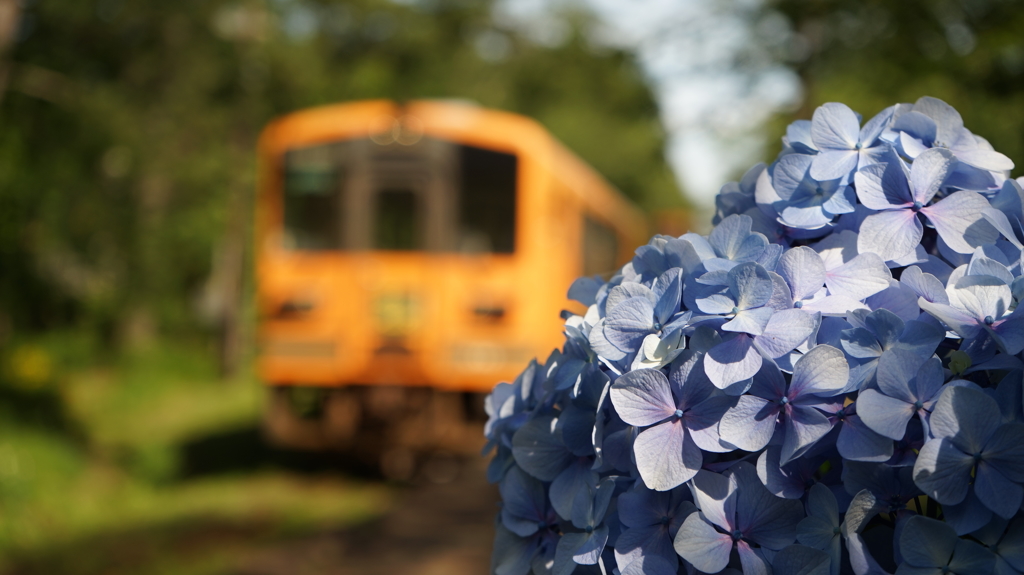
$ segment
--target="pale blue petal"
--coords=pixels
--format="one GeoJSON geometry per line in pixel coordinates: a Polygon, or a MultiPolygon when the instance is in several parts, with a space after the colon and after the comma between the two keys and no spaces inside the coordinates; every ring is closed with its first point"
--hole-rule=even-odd
{"type": "Polygon", "coordinates": [[[811,131],[811,137],[814,144],[819,150],[851,150],[859,143],[860,125],[859,118],[849,107],[842,103],[830,102],[821,106],[816,109],[812,118],[811,131]]]}
{"type": "Polygon", "coordinates": [[[962,117],[952,106],[937,98],[925,96],[918,99],[914,104],[913,111],[921,113],[934,120],[936,128],[935,140],[946,145],[950,145],[958,138],[963,127],[962,117]]]}
{"type": "Polygon", "coordinates": [[[762,306],[770,300],[774,287],[772,280],[767,271],[763,266],[754,262],[746,262],[733,268],[728,275],[730,291],[735,297],[737,306],[741,311],[762,306]]]}
{"type": "Polygon", "coordinates": [[[929,420],[931,434],[937,438],[947,438],[960,450],[969,454],[980,453],[1000,424],[1000,418],[992,416],[999,413],[999,408],[994,399],[981,390],[972,387],[947,385],[940,395],[929,420]]]}
{"type": "Polygon", "coordinates": [[[794,397],[806,394],[810,394],[827,396],[834,395],[845,388],[849,378],[849,365],[842,351],[829,345],[818,345],[801,357],[795,364],[793,376],[790,386],[790,395],[794,397]]]}
{"type": "Polygon", "coordinates": [[[921,209],[921,213],[925,214],[949,247],[957,252],[965,254],[973,252],[976,247],[987,244],[995,243],[999,236],[999,232],[983,218],[982,212],[991,207],[988,201],[977,192],[962,190],[954,193],[934,204],[921,209]]]}
{"type": "Polygon", "coordinates": [[[956,152],[956,158],[961,161],[972,166],[988,171],[1008,171],[1013,169],[1014,163],[1010,158],[1003,154],[992,150],[987,150],[983,148],[978,148],[971,150],[962,150],[958,149],[956,152]]]}
{"type": "Polygon", "coordinates": [[[609,395],[617,413],[628,424],[641,427],[655,424],[673,415],[676,410],[676,403],[673,397],[669,381],[661,371],[652,369],[638,369],[625,374],[617,379],[610,388],[609,395]]]}
{"type": "Polygon", "coordinates": [[[721,571],[727,566],[733,546],[732,536],[717,531],[697,513],[688,516],[677,533],[674,542],[675,551],[684,559],[701,571],[708,573],[717,573],[721,571]]]}
{"type": "Polygon", "coordinates": [[[732,319],[721,326],[721,330],[730,332],[745,333],[755,336],[763,335],[762,334],[774,312],[773,308],[763,307],[740,311],[732,319]]]}
{"type": "Polygon", "coordinates": [[[857,191],[857,197],[863,205],[872,210],[885,210],[912,206],[914,201],[905,174],[898,158],[892,157],[888,163],[879,163],[864,167],[855,174],[854,179],[857,191]]]}
{"type": "Polygon", "coordinates": [[[796,299],[805,299],[815,294],[825,284],[826,272],[825,267],[819,254],[810,248],[802,246],[788,250],[780,257],[776,271],[780,275],[786,280],[791,290],[792,296],[796,299]]]}
{"type": "Polygon", "coordinates": [[[857,400],[858,414],[864,423],[877,433],[894,440],[899,440],[904,437],[907,425],[915,410],[913,405],[900,400],[884,395],[873,389],[867,389],[860,393],[857,400]]]}
{"type": "Polygon", "coordinates": [[[722,440],[746,451],[755,452],[766,446],[774,433],[779,412],[779,406],[760,398],[748,395],[739,396],[737,404],[726,412],[723,416],[719,426],[719,430],[722,440]]]}
{"type": "MultiPolygon", "coordinates": [[[[881,462],[887,461],[892,457],[894,450],[892,440],[869,429],[862,420],[859,412],[845,417],[837,439],[836,446],[840,454],[844,459],[852,461],[881,462]]],[[[860,398],[856,403],[860,408],[860,398]]]]}
{"type": "Polygon", "coordinates": [[[923,226],[916,213],[908,209],[897,209],[880,212],[867,216],[862,223],[858,237],[858,252],[863,253],[875,253],[884,260],[893,260],[913,251],[920,241],[923,234],[923,226]]]}
{"type": "Polygon", "coordinates": [[[634,443],[634,452],[638,470],[647,487],[659,491],[667,491],[691,479],[701,467],[703,460],[700,450],[687,435],[681,421],[675,420],[657,425],[640,432],[634,443]]]}
{"type": "Polygon", "coordinates": [[[689,485],[696,504],[701,513],[706,520],[728,532],[732,531],[735,527],[737,484],[735,478],[704,470],[700,470],[689,485]]]}
{"type": "Polygon", "coordinates": [[[778,311],[773,314],[761,334],[754,338],[754,346],[766,356],[773,359],[779,358],[790,352],[806,340],[814,332],[819,319],[813,315],[800,310],[791,309],[791,310],[778,311]]]}
{"type": "Polygon", "coordinates": [[[780,464],[785,465],[794,458],[799,456],[830,431],[832,426],[828,419],[819,410],[809,407],[792,406],[785,421],[785,436],[780,457],[780,464]]]}
{"type": "Polygon", "coordinates": [[[710,349],[705,357],[705,371],[710,380],[720,389],[724,389],[737,382],[751,378],[760,368],[762,361],[762,357],[754,347],[752,338],[744,334],[739,334],[725,341],[710,349]]]}
{"type": "Polygon", "coordinates": [[[950,150],[939,148],[933,148],[924,152],[915,158],[911,168],[910,177],[910,182],[915,201],[922,205],[927,205],[936,194],[951,172],[955,160],[950,150]]]}
{"type": "Polygon", "coordinates": [[[862,253],[841,266],[829,270],[826,275],[825,283],[828,287],[830,294],[846,296],[854,300],[862,300],[875,294],[889,287],[889,282],[892,276],[885,264],[879,256],[873,253],[862,253]]]}
{"type": "Polygon", "coordinates": [[[858,151],[851,149],[843,150],[827,150],[814,156],[809,173],[812,178],[821,181],[834,180],[848,176],[853,170],[857,168],[860,155],[858,151]]]}

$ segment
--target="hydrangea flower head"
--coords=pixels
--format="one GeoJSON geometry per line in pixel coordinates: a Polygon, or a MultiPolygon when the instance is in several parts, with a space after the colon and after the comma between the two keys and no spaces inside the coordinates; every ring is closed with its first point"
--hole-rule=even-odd
{"type": "Polygon", "coordinates": [[[566,343],[542,364],[534,360],[514,382],[499,384],[486,401],[488,448],[495,453],[487,474],[502,492],[492,571],[500,575],[675,575],[686,573],[749,575],[1019,574],[1024,572],[1024,254],[1024,188],[1009,175],[1014,163],[966,128],[960,114],[941,100],[927,97],[886,108],[866,122],[844,104],[830,103],[788,127],[778,158],[749,170],[739,182],[724,185],[716,201],[715,227],[708,235],[656,236],[611,278],[580,278],[568,292],[587,312],[564,314],[566,343]]]}

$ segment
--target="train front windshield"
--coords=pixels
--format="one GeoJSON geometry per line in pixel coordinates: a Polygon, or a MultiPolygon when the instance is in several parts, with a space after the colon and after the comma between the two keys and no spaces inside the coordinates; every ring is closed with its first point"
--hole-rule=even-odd
{"type": "Polygon", "coordinates": [[[284,247],[295,250],[312,251],[373,250],[511,254],[515,249],[517,157],[510,154],[423,137],[413,145],[380,145],[367,138],[293,149],[283,156],[284,247]]]}

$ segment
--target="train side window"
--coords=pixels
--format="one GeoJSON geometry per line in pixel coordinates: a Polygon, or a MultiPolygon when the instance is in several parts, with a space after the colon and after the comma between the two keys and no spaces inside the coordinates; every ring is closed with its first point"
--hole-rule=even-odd
{"type": "Polygon", "coordinates": [[[587,276],[611,274],[616,268],[618,245],[617,237],[613,229],[585,214],[584,219],[582,248],[583,274],[587,276]]]}
{"type": "Polygon", "coordinates": [[[460,174],[458,251],[466,253],[513,253],[515,246],[517,170],[517,158],[513,155],[464,145],[460,147],[460,174]]]}
{"type": "Polygon", "coordinates": [[[420,216],[419,199],[413,191],[405,189],[382,189],[375,194],[374,220],[374,249],[387,250],[419,250],[423,248],[422,233],[420,226],[420,216]]]}
{"type": "Polygon", "coordinates": [[[284,224],[287,247],[302,250],[327,250],[340,249],[342,236],[340,212],[342,175],[338,160],[340,149],[337,145],[325,145],[289,150],[284,157],[283,181],[284,189],[284,224]]]}

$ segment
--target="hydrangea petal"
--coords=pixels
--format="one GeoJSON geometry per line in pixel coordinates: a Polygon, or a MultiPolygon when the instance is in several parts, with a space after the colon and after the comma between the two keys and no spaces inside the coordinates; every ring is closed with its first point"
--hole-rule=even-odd
{"type": "Polygon", "coordinates": [[[687,481],[697,473],[703,462],[701,451],[688,436],[681,421],[676,420],[663,423],[644,430],[637,437],[634,443],[634,450],[638,470],[647,487],[659,491],[667,491],[687,481]]]}
{"type": "Polygon", "coordinates": [[[669,380],[659,370],[649,369],[638,369],[625,374],[613,383],[608,393],[618,414],[628,424],[642,427],[655,424],[673,415],[676,409],[676,404],[671,391],[669,380]]]}
{"type": "Polygon", "coordinates": [[[826,277],[825,266],[817,252],[807,247],[802,246],[788,250],[781,256],[776,270],[788,283],[792,291],[792,296],[797,299],[805,299],[815,294],[824,285],[826,277]]]}
{"type": "Polygon", "coordinates": [[[875,253],[884,260],[893,260],[913,251],[920,241],[923,234],[923,226],[914,211],[905,209],[898,209],[879,212],[866,217],[861,225],[860,232],[858,236],[858,251],[862,253],[875,253]]]}
{"type": "Polygon", "coordinates": [[[844,389],[849,379],[849,365],[843,353],[836,348],[829,345],[819,345],[812,349],[797,361],[790,386],[790,394],[801,394],[834,395],[844,389]]]}
{"type": "Polygon", "coordinates": [[[814,408],[793,406],[785,420],[785,436],[780,457],[780,463],[784,465],[800,455],[816,442],[823,437],[831,430],[832,426],[827,417],[814,408]]]}
{"type": "Polygon", "coordinates": [[[686,519],[675,537],[674,544],[675,551],[687,561],[701,571],[708,573],[717,573],[723,570],[728,564],[733,545],[731,536],[717,531],[698,514],[691,514],[686,519]]]}
{"type": "Polygon", "coordinates": [[[769,358],[776,359],[790,352],[806,340],[814,331],[819,320],[814,315],[798,310],[792,309],[774,312],[761,334],[754,338],[754,345],[758,350],[769,358]]]}
{"type": "Polygon", "coordinates": [[[974,458],[955,448],[951,441],[945,438],[929,440],[921,449],[914,467],[914,480],[916,485],[927,495],[943,505],[954,505],[961,502],[967,494],[970,484],[972,468],[974,464],[974,458]]]}
{"type": "Polygon", "coordinates": [[[746,451],[755,452],[766,446],[774,433],[779,412],[779,406],[760,398],[749,395],[744,395],[739,397],[737,404],[725,413],[719,425],[719,433],[724,441],[746,451]]]}
{"type": "Polygon", "coordinates": [[[940,521],[921,516],[914,516],[908,520],[899,539],[899,547],[904,560],[907,564],[917,567],[943,567],[947,565],[952,557],[958,539],[953,529],[940,521]]]}
{"type": "Polygon", "coordinates": [[[948,150],[940,148],[933,148],[924,152],[915,158],[910,173],[910,182],[915,201],[922,205],[926,205],[936,194],[950,173],[955,160],[952,153],[948,150]]]}
{"type": "Polygon", "coordinates": [[[965,254],[973,252],[975,248],[982,245],[994,243],[999,237],[999,232],[983,218],[982,212],[990,207],[988,201],[977,192],[962,190],[954,193],[934,204],[921,209],[921,213],[925,214],[949,247],[957,252],[965,254]]]}
{"type": "Polygon", "coordinates": [[[864,253],[857,256],[844,265],[831,269],[827,272],[825,282],[831,294],[845,296],[855,300],[863,300],[889,287],[890,273],[884,262],[879,256],[873,253],[864,253]]]}
{"type": "Polygon", "coordinates": [[[858,414],[863,422],[871,429],[884,436],[894,440],[899,440],[904,437],[907,425],[914,413],[913,405],[885,395],[873,389],[867,389],[860,393],[857,400],[858,414]]]}
{"type": "Polygon", "coordinates": [[[849,107],[841,103],[831,102],[818,107],[813,114],[811,126],[811,137],[814,144],[819,150],[837,149],[842,150],[851,150],[859,143],[860,127],[859,118],[849,107]]]}
{"type": "Polygon", "coordinates": [[[719,388],[723,389],[737,382],[751,378],[761,366],[762,358],[758,350],[754,348],[752,338],[744,334],[738,335],[721,343],[710,349],[705,357],[705,371],[710,380],[719,388]]]}
{"type": "Polygon", "coordinates": [[[823,551],[802,545],[791,545],[781,550],[772,560],[773,572],[782,575],[829,575],[831,571],[830,567],[831,561],[829,554],[823,551]]]}
{"type": "Polygon", "coordinates": [[[1024,500],[1024,487],[1011,481],[991,465],[982,460],[977,467],[974,484],[974,491],[978,498],[984,505],[1003,518],[1010,519],[1016,514],[1024,500]]]}

